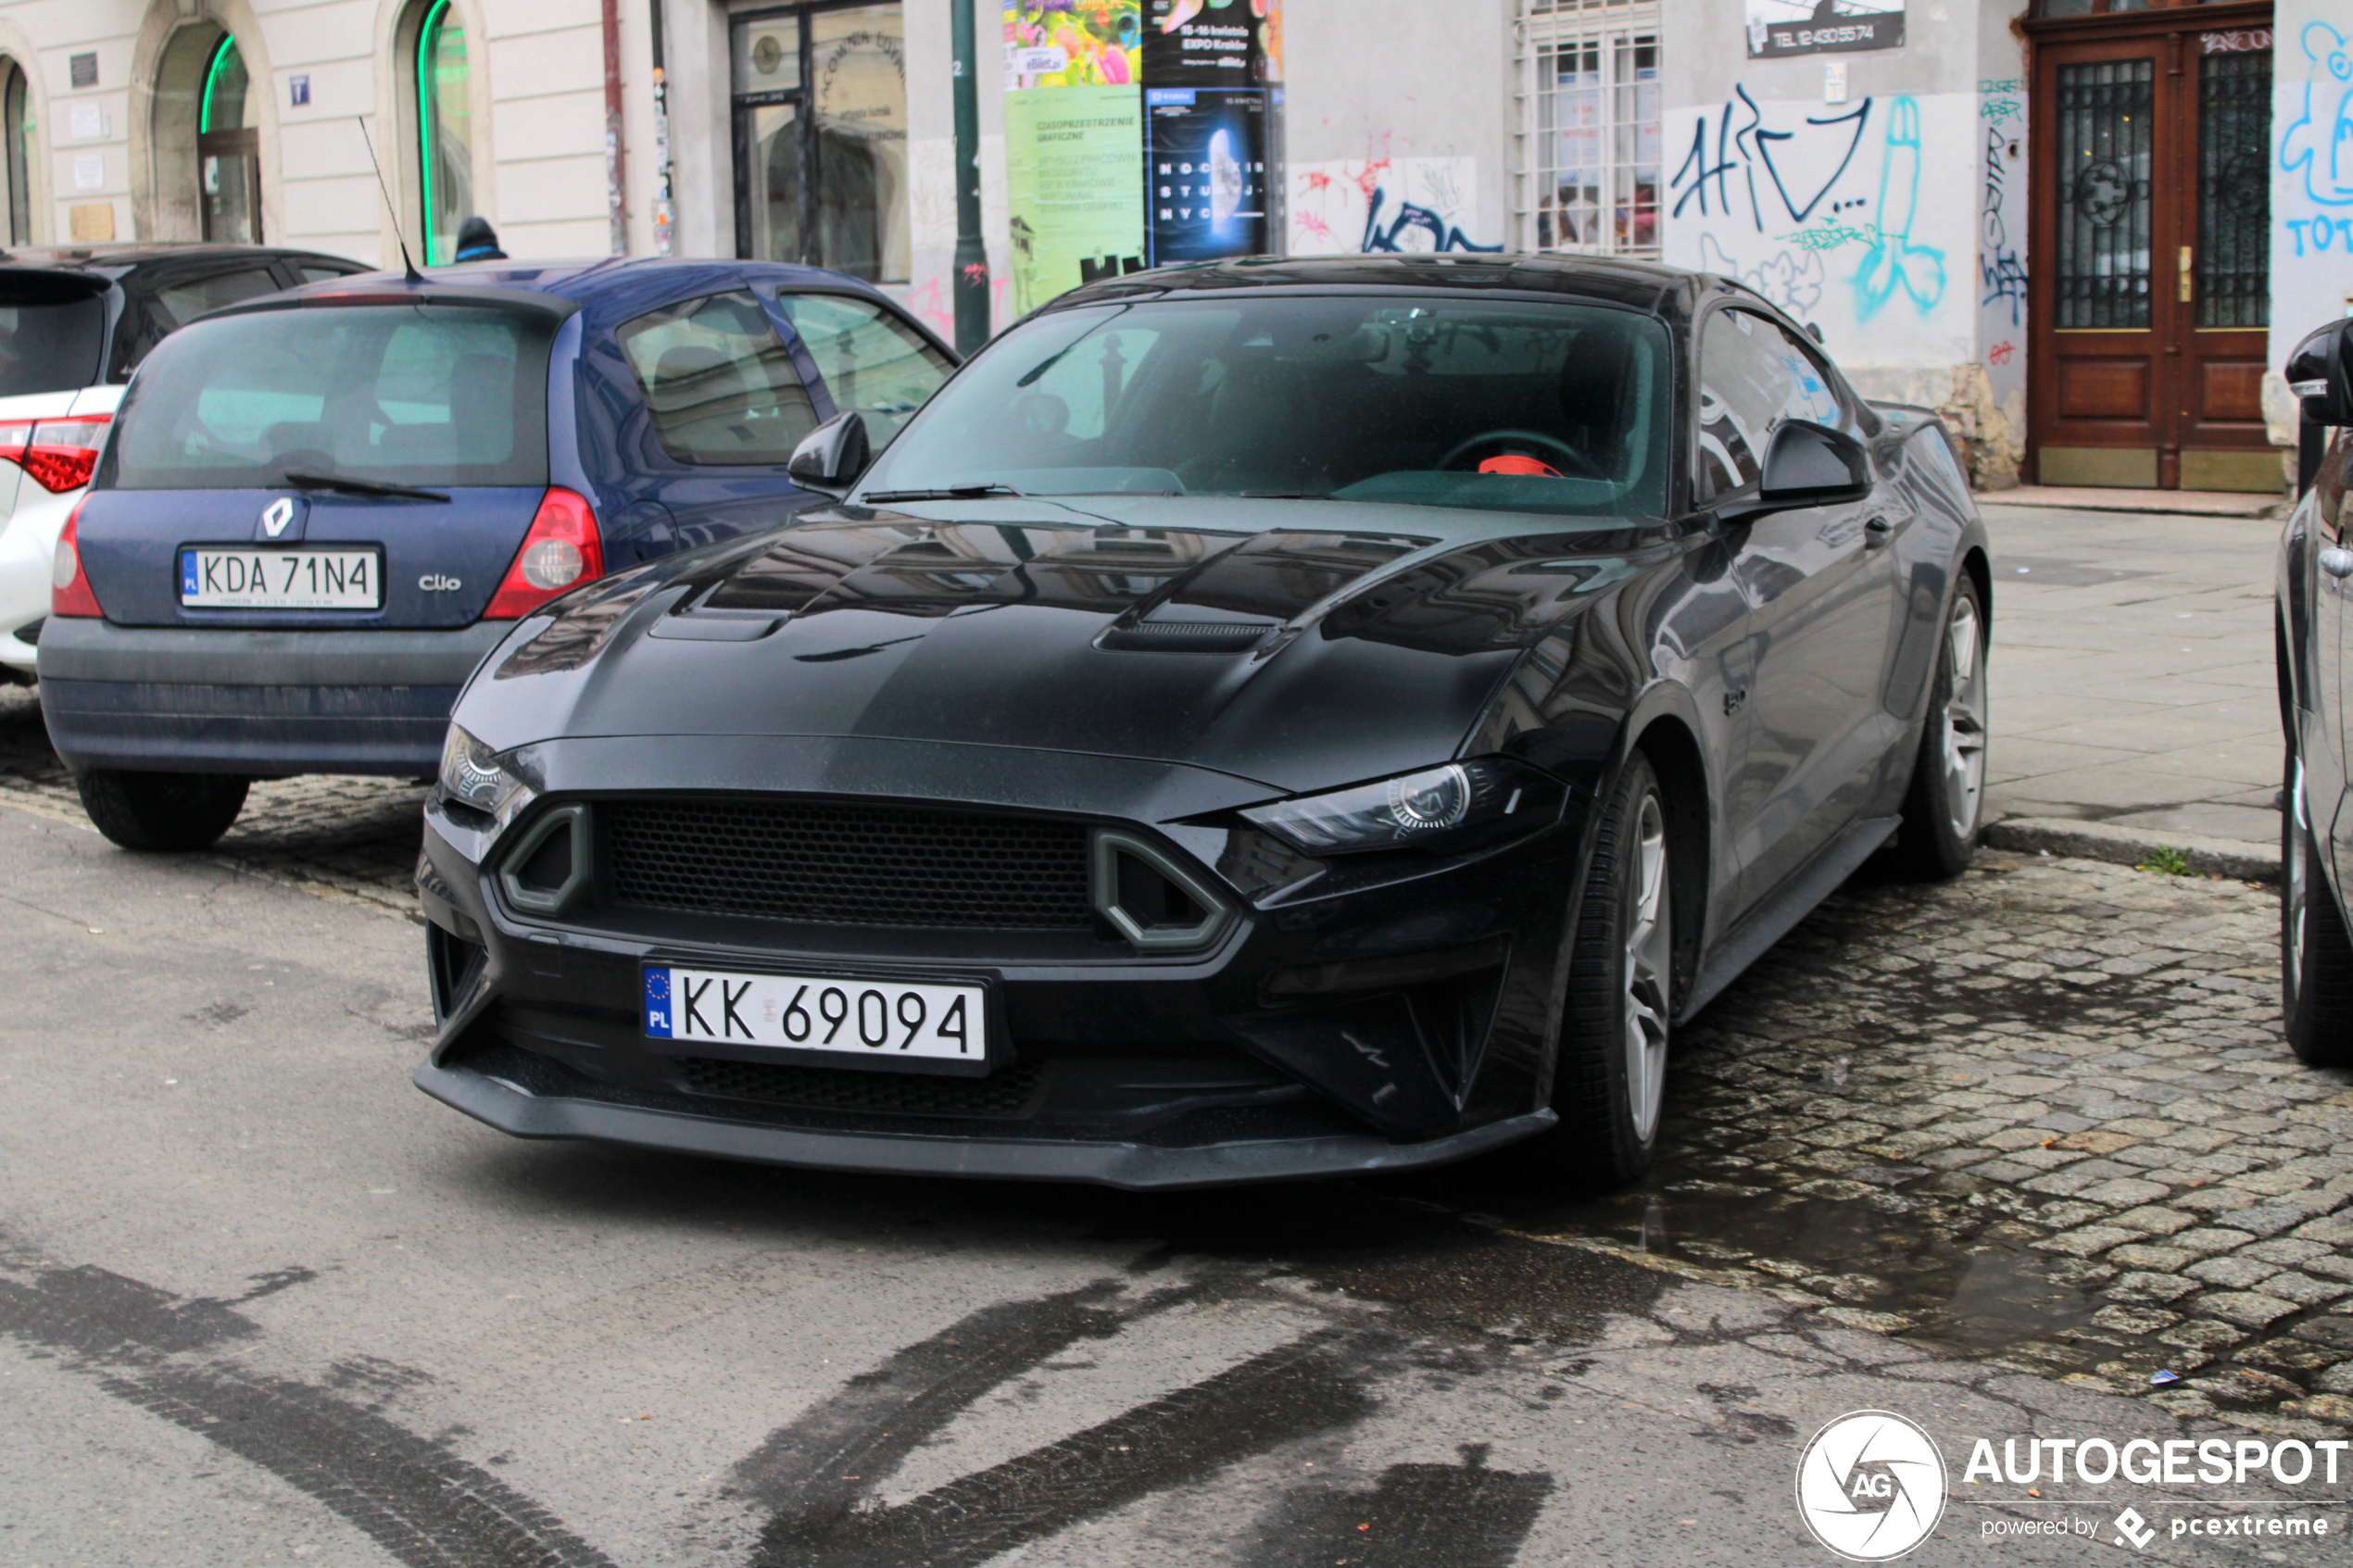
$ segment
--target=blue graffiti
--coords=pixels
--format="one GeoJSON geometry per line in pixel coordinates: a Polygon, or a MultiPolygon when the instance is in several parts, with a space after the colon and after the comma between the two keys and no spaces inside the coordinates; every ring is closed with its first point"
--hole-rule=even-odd
{"type": "Polygon", "coordinates": [[[1400,201],[1395,218],[1384,228],[1380,220],[1387,202],[1387,190],[1377,186],[1371,194],[1360,251],[1365,253],[1405,251],[1501,253],[1504,245],[1479,245],[1470,242],[1458,226],[1450,225],[1441,215],[1415,203],[1400,201]],[[1428,244],[1413,243],[1416,235],[1428,235],[1428,244]]]}
{"type": "Polygon", "coordinates": [[[2008,143],[1997,123],[1988,125],[1984,151],[1984,180],[1981,205],[1982,232],[1981,278],[1985,290],[1980,305],[1989,307],[2007,300],[2011,312],[2013,328],[2020,325],[2028,279],[2023,261],[2010,241],[2003,210],[2006,179],[2004,165],[2008,143]]]}
{"type": "Polygon", "coordinates": [[[1753,132],[1756,151],[1793,221],[1806,221],[1845,171],[1860,144],[1872,107],[1872,100],[1866,98],[1855,109],[1837,117],[1809,118],[1804,122],[1810,127],[1825,127],[1853,121],[1853,133],[1836,168],[1801,208],[1792,197],[1780,170],[1773,161],[1771,143],[1795,140],[1797,132],[1768,132],[1758,125],[1753,132]]]}
{"type": "Polygon", "coordinates": [[[2314,203],[2325,206],[2353,206],[2353,52],[2347,37],[2325,21],[2308,22],[2300,37],[2309,64],[2301,117],[2283,135],[2280,156],[2281,167],[2289,171],[2302,170],[2307,194],[2314,203]]]}
{"type": "Polygon", "coordinates": [[[2312,252],[2325,252],[2336,247],[2353,257],[2353,219],[2321,218],[2284,220],[2284,226],[2294,238],[2297,257],[2308,254],[2308,230],[2312,252]]]}
{"type": "Polygon", "coordinates": [[[1941,301],[1945,290],[1944,253],[1940,249],[1914,244],[1909,236],[1917,215],[1922,163],[1919,108],[1915,99],[1904,95],[1890,105],[1879,199],[1878,240],[1865,255],[1854,277],[1856,320],[1868,323],[1902,290],[1924,316],[1941,301]]]}
{"type": "Polygon", "coordinates": [[[1761,164],[1792,222],[1804,223],[1819,208],[1856,155],[1874,104],[1867,97],[1855,108],[1832,117],[1808,117],[1799,128],[1788,131],[1767,130],[1759,107],[1743,85],[1733,89],[1739,104],[1746,112],[1746,122],[1734,129],[1734,103],[1728,101],[1717,121],[1712,157],[1709,149],[1708,116],[1702,115],[1695,124],[1692,144],[1669,186],[1681,191],[1670,215],[1680,218],[1686,205],[1697,198],[1699,216],[1710,216],[1709,185],[1713,182],[1716,207],[1726,217],[1734,213],[1727,182],[1737,175],[1746,187],[1752,221],[1757,232],[1765,232],[1766,225],[1755,179],[1755,168],[1761,164]],[[1830,127],[1851,127],[1835,167],[1810,195],[1794,195],[1774,155],[1774,144],[1814,139],[1811,131],[1830,127]]]}

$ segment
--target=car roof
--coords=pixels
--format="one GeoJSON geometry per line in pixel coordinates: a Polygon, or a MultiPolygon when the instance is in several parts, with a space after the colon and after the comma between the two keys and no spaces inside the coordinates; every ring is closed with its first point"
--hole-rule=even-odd
{"type": "Polygon", "coordinates": [[[1256,257],[1164,267],[1083,285],[1051,301],[1049,310],[1135,297],[1146,294],[1171,295],[1261,290],[1390,289],[1530,292],[1578,298],[1670,315],[1687,314],[1698,288],[1728,286],[1719,279],[1663,264],[1626,258],[1541,254],[1446,252],[1291,257],[1256,257]]]}
{"type": "Polygon", "coordinates": [[[613,292],[639,293],[650,284],[665,290],[750,279],[801,290],[855,293],[879,298],[888,297],[862,281],[819,268],[748,259],[706,257],[606,257],[576,259],[521,261],[510,259],[471,262],[430,268],[413,282],[402,270],[385,270],[291,290],[286,297],[348,292],[354,289],[426,291],[441,289],[494,290],[542,295],[581,306],[613,292]]]}
{"type": "Polygon", "coordinates": [[[357,267],[362,265],[347,257],[300,248],[186,242],[182,243],[128,243],[76,246],[19,247],[0,252],[0,269],[101,272],[118,278],[132,270],[155,264],[208,257],[264,261],[278,259],[320,259],[357,267]]]}

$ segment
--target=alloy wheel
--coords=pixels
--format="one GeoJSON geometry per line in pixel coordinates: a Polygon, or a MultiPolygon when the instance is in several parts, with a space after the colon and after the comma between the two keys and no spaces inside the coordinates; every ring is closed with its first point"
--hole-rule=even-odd
{"type": "Polygon", "coordinates": [[[1956,837],[1966,842],[1974,834],[1981,810],[1985,771],[1987,696],[1982,621],[1975,602],[1966,596],[1957,598],[1946,630],[1950,681],[1944,710],[1941,717],[1945,794],[1952,829],[1956,837]]]}
{"type": "Polygon", "coordinates": [[[1656,794],[1645,794],[1637,815],[1632,843],[1634,870],[1624,953],[1624,1026],[1629,1109],[1635,1136],[1646,1144],[1655,1132],[1663,1098],[1671,995],[1672,935],[1667,844],[1660,801],[1656,794]]]}

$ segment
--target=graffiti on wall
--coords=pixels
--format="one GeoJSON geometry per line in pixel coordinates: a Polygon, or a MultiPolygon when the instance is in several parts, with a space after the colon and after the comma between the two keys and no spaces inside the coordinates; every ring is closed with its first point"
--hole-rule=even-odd
{"type": "Polygon", "coordinates": [[[1820,318],[1826,331],[1906,322],[1952,337],[1968,330],[1946,307],[1963,303],[1949,257],[1968,254],[1972,237],[1922,194],[1931,167],[1951,168],[1951,105],[1903,95],[1836,107],[1760,101],[1738,85],[1720,107],[1687,111],[1690,127],[1673,126],[1670,144],[1683,149],[1668,188],[1668,259],[1735,276],[1803,320],[1820,318]]]}
{"type": "Polygon", "coordinates": [[[2300,174],[2306,196],[2313,204],[2327,207],[2353,206],[2353,44],[2328,23],[2315,19],[2304,28],[2300,38],[2307,66],[2301,114],[2284,133],[2280,151],[2282,167],[2300,174]]]}
{"type": "Polygon", "coordinates": [[[1462,251],[1499,252],[1504,245],[1473,237],[1486,230],[1476,212],[1477,159],[1442,157],[1368,159],[1293,165],[1290,176],[1288,252],[1294,255],[1462,251]]]}
{"type": "Polygon", "coordinates": [[[1984,132],[1980,213],[1981,305],[2007,317],[2008,328],[2021,327],[2028,273],[2017,240],[2023,224],[2014,227],[2009,208],[2016,195],[2022,194],[2023,178],[2012,178],[2020,164],[2025,128],[2023,84],[2017,81],[1987,81],[1979,82],[1981,118],[1984,132]]]}

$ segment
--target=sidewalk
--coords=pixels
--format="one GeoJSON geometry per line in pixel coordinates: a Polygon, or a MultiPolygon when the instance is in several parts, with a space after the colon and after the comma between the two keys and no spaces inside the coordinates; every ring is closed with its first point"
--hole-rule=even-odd
{"type": "Polygon", "coordinates": [[[2259,518],[2088,511],[1993,504],[1982,508],[1994,554],[1988,821],[2070,819],[2129,831],[2154,845],[2214,839],[2275,863],[2282,748],[2273,672],[2272,574],[2281,522],[2259,518]]]}

